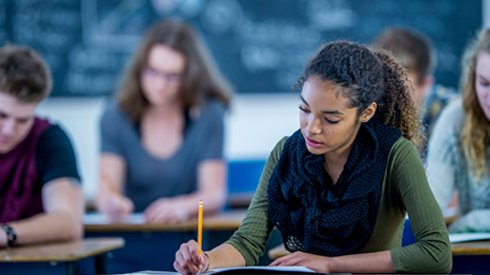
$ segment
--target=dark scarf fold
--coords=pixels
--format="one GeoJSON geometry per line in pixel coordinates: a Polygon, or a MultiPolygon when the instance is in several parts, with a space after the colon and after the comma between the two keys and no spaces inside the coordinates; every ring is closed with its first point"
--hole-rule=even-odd
{"type": "Polygon", "coordinates": [[[359,252],[369,240],[375,225],[380,204],[381,186],[389,153],[393,145],[401,135],[400,130],[385,125],[375,119],[371,119],[368,123],[363,123],[355,140],[343,170],[335,186],[323,167],[324,155],[314,155],[307,150],[304,138],[298,129],[286,142],[282,151],[281,156],[270,178],[268,189],[269,202],[268,207],[269,218],[280,231],[286,248],[291,252],[298,251],[328,256],[334,256],[350,254],[359,252]]]}

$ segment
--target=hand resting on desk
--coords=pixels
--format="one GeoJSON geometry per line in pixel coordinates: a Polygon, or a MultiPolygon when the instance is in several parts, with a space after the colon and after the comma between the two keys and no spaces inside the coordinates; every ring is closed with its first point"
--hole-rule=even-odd
{"type": "Polygon", "coordinates": [[[270,264],[270,266],[301,266],[306,267],[319,273],[330,273],[331,271],[329,265],[332,258],[328,257],[322,256],[301,252],[296,252],[279,258],[270,264]]]}
{"type": "Polygon", "coordinates": [[[160,198],[152,203],[145,209],[144,214],[147,223],[173,223],[189,219],[189,214],[184,205],[180,203],[178,199],[166,198],[160,198]]]}
{"type": "Polygon", "coordinates": [[[98,206],[99,211],[105,215],[111,220],[117,221],[123,219],[134,212],[134,205],[132,201],[126,197],[119,194],[111,193],[113,194],[106,194],[106,199],[98,201],[98,206]]]}

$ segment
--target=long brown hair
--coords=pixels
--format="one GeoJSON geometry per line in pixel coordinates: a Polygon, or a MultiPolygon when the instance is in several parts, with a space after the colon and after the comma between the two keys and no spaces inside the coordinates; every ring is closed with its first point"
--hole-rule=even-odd
{"type": "Polygon", "coordinates": [[[209,97],[216,98],[224,102],[227,107],[229,105],[232,89],[222,76],[216,66],[207,49],[197,36],[192,28],[188,25],[184,23],[175,21],[159,21],[148,30],[143,40],[128,66],[125,76],[120,86],[120,93],[118,101],[120,106],[131,118],[135,122],[140,120],[142,115],[150,105],[143,93],[141,85],[141,71],[147,64],[149,52],[154,45],[164,45],[182,54],[186,57],[186,66],[184,76],[180,90],[181,101],[185,108],[201,105],[209,97]]]}
{"type": "Polygon", "coordinates": [[[322,46],[317,53],[306,65],[303,75],[298,81],[294,88],[301,87],[310,76],[318,76],[323,80],[331,81],[341,87],[340,92],[348,99],[351,108],[358,107],[358,117],[372,102],[376,102],[378,106],[374,117],[386,125],[400,129],[404,137],[409,140],[419,149],[424,145],[425,139],[419,130],[421,126],[421,121],[416,108],[410,95],[410,88],[405,85],[407,78],[406,70],[387,52],[383,50],[371,50],[364,46],[352,42],[342,41],[335,41],[322,46]]]}
{"type": "Polygon", "coordinates": [[[467,50],[463,60],[463,68],[464,72],[461,80],[463,97],[463,107],[466,117],[465,124],[462,130],[461,137],[465,156],[473,165],[473,174],[479,178],[482,177],[486,170],[487,163],[489,159],[488,149],[490,146],[490,122],[481,108],[476,92],[475,84],[476,78],[476,67],[479,55],[482,52],[490,54],[490,29],[487,28],[482,30],[478,36],[478,38],[471,43],[467,50]]]}

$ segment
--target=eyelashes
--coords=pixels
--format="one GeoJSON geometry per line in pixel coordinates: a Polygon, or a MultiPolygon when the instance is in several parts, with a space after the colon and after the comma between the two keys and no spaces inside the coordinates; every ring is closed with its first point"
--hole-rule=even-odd
{"type": "MultiPolygon", "coordinates": [[[[298,106],[299,110],[300,110],[305,113],[310,113],[310,111],[304,108],[304,107],[300,105],[298,106]]],[[[329,119],[325,117],[324,120],[329,123],[332,124],[336,124],[340,121],[334,121],[329,119]]]]}

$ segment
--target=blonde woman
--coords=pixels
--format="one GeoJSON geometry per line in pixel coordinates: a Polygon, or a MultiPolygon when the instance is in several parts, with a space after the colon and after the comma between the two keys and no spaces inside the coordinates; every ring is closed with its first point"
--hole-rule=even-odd
{"type": "Polygon", "coordinates": [[[450,232],[490,231],[490,164],[489,160],[490,142],[490,29],[484,29],[468,50],[464,62],[464,74],[462,80],[463,93],[462,98],[449,105],[443,112],[435,127],[428,149],[428,171],[430,185],[441,208],[446,208],[451,199],[454,189],[459,191],[459,204],[460,218],[449,227],[450,232]]]}

